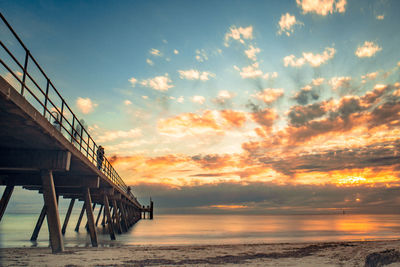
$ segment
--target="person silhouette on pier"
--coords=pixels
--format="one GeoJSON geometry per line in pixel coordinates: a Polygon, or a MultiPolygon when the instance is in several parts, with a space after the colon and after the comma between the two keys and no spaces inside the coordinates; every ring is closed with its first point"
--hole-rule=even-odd
{"type": "Polygon", "coordinates": [[[103,161],[104,161],[104,148],[100,145],[97,150],[97,166],[99,170],[101,170],[103,161]]]}
{"type": "Polygon", "coordinates": [[[61,131],[61,126],[59,120],[59,115],[57,111],[52,111],[54,112],[51,112],[53,119],[53,123],[52,123],[55,128],[60,131],[61,131]]]}

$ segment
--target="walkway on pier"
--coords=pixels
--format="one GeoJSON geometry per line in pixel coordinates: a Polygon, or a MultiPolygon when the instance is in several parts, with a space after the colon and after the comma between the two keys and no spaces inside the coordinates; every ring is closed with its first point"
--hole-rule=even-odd
{"type": "Polygon", "coordinates": [[[125,232],[142,217],[143,212],[149,213],[149,217],[153,218],[153,204],[147,207],[141,205],[107,159],[97,155],[99,148],[83,124],[77,117],[48,77],[1,13],[0,17],[14,40],[0,40],[1,49],[0,105],[0,185],[6,185],[0,204],[0,222],[15,186],[22,186],[26,189],[38,191],[43,194],[44,205],[30,240],[36,240],[43,221],[47,218],[51,248],[54,253],[64,251],[63,236],[66,230],[71,212],[76,200],[85,201],[76,228],[77,229],[86,210],[87,226],[93,247],[98,246],[96,227],[103,211],[103,223],[107,225],[111,239],[115,240],[115,231],[119,233],[125,232]],[[60,196],[71,200],[62,228],[58,208],[58,200],[60,196]],[[102,205],[96,220],[93,211],[96,204],[102,205]],[[20,48],[24,53],[22,61],[18,59],[20,48]]]}

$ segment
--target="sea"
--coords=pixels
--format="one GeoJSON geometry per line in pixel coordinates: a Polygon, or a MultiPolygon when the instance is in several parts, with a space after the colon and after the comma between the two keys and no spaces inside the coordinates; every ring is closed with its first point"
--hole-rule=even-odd
{"type": "MultiPolygon", "coordinates": [[[[98,227],[97,232],[100,246],[105,247],[127,245],[179,245],[220,244],[269,243],[343,241],[388,240],[400,238],[400,215],[343,214],[327,215],[172,215],[155,215],[153,220],[143,219],[138,222],[126,233],[116,236],[117,241],[111,241],[106,228],[98,227]]],[[[29,241],[39,213],[26,213],[20,214],[6,213],[0,223],[0,248],[13,247],[49,247],[47,226],[46,219],[43,225],[37,241],[33,242],[29,241]]],[[[79,232],[74,231],[78,216],[78,211],[71,216],[64,240],[65,247],[85,247],[90,246],[90,239],[84,227],[87,220],[83,219],[79,232]]],[[[65,214],[61,214],[61,224],[65,214]]]]}

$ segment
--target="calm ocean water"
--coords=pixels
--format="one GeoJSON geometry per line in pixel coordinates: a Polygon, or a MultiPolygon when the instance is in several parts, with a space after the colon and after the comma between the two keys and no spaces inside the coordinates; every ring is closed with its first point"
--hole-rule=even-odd
{"type": "MultiPolygon", "coordinates": [[[[127,233],[117,236],[117,241],[111,242],[107,233],[102,227],[98,228],[99,242],[101,246],[125,245],[157,245],[180,244],[224,244],[294,242],[325,241],[375,240],[400,238],[400,215],[355,215],[348,214],[344,215],[214,215],[156,215],[154,220],[141,220],[127,233]]],[[[48,240],[47,223],[43,224],[37,243],[29,242],[38,214],[6,214],[0,224],[0,247],[13,247],[48,246],[48,240]]],[[[84,228],[86,222],[84,219],[79,233],[74,232],[74,228],[77,221],[78,213],[71,215],[70,223],[65,238],[65,245],[70,247],[75,246],[90,246],[90,240],[84,228]]]]}

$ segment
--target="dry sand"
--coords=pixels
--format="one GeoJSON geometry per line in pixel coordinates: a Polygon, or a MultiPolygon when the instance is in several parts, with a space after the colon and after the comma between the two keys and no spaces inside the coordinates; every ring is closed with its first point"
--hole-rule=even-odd
{"type": "Polygon", "coordinates": [[[105,248],[67,248],[64,253],[52,254],[50,248],[8,248],[0,250],[0,266],[7,266],[141,266],[217,266],[222,265],[237,266],[393,266],[400,266],[400,240],[387,241],[345,242],[317,243],[300,243],[266,244],[218,245],[174,246],[125,246],[105,248]],[[368,261],[366,265],[366,257],[368,261]]]}

